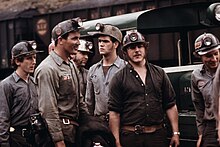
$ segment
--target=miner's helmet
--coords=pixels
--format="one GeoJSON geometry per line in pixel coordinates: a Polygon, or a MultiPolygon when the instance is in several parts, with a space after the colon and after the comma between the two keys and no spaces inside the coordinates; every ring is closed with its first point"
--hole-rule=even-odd
{"type": "Polygon", "coordinates": [[[53,28],[52,33],[52,38],[55,42],[59,37],[61,37],[67,33],[74,31],[80,31],[78,30],[82,29],[82,21],[78,16],[77,18],[66,20],[59,23],[53,28]]]}
{"type": "Polygon", "coordinates": [[[194,48],[195,46],[195,53],[199,55],[199,56],[204,55],[211,51],[216,50],[220,48],[220,43],[217,37],[210,33],[205,33],[201,35],[195,40],[194,48]]]}
{"type": "Polygon", "coordinates": [[[114,38],[120,43],[122,42],[122,34],[119,28],[116,27],[110,24],[107,24],[97,23],[95,27],[97,31],[93,32],[88,32],[88,34],[93,36],[97,36],[97,37],[101,35],[110,36],[114,38]]]}
{"type": "Polygon", "coordinates": [[[42,51],[36,50],[37,46],[36,42],[34,40],[32,41],[22,41],[14,45],[11,51],[12,59],[13,59],[23,56],[27,56],[41,52],[44,52],[42,51]]]}
{"type": "Polygon", "coordinates": [[[78,51],[92,53],[91,49],[93,48],[93,43],[92,42],[80,39],[80,44],[78,50],[78,51]]]}
{"type": "Polygon", "coordinates": [[[123,39],[123,43],[122,46],[123,44],[122,50],[125,51],[126,51],[127,47],[132,44],[143,43],[148,44],[148,42],[146,42],[144,36],[136,30],[129,30],[131,31],[127,31],[126,34],[123,39]]]}

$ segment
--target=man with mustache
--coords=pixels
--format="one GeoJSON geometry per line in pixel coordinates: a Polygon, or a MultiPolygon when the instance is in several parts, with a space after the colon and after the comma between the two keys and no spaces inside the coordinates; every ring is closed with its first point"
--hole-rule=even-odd
{"type": "Polygon", "coordinates": [[[78,118],[79,120],[80,115],[88,113],[85,105],[83,101],[83,97],[80,92],[80,88],[79,79],[77,73],[77,68],[75,64],[70,59],[70,54],[76,54],[78,48],[80,44],[79,40],[80,36],[80,27],[81,29],[79,18],[75,18],[58,23],[52,30],[52,37],[55,46],[53,51],[51,51],[47,58],[43,60],[37,68],[35,72],[35,80],[37,85],[39,98],[39,109],[47,123],[49,132],[56,147],[75,147],[76,143],[75,137],[76,135],[76,130],[79,125],[78,118]]]}
{"type": "Polygon", "coordinates": [[[127,32],[123,40],[123,50],[128,60],[128,64],[113,77],[109,87],[109,100],[108,105],[110,118],[109,123],[110,128],[115,137],[117,147],[164,147],[168,146],[166,130],[164,126],[164,113],[166,113],[172,127],[173,135],[170,142],[170,146],[179,146],[178,114],[175,102],[175,93],[167,75],[162,68],[152,64],[147,61],[148,46],[148,42],[146,42],[144,36],[135,30],[132,30],[127,32]]]}

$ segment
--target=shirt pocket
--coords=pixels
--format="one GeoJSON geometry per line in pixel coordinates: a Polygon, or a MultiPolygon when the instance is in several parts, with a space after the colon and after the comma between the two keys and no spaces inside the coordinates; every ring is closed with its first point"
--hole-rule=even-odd
{"type": "Polygon", "coordinates": [[[101,94],[100,93],[100,84],[99,77],[95,75],[92,75],[91,78],[94,88],[94,93],[97,95],[101,94]]]}
{"type": "Polygon", "coordinates": [[[73,91],[73,87],[74,89],[72,82],[72,78],[71,80],[70,76],[61,76],[61,78],[59,82],[59,94],[62,96],[68,95],[72,93],[73,91]]]}

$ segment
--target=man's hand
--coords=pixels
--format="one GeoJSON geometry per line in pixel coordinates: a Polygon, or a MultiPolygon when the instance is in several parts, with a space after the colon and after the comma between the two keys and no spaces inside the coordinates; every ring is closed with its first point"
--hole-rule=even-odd
{"type": "Polygon", "coordinates": [[[199,135],[197,142],[197,143],[196,147],[200,147],[202,138],[202,135],[199,135]]]}
{"type": "Polygon", "coordinates": [[[116,141],[116,147],[122,147],[120,143],[121,142],[116,141]]]}
{"type": "Polygon", "coordinates": [[[175,134],[174,134],[171,139],[170,144],[170,146],[168,147],[173,147],[174,144],[174,147],[178,147],[180,144],[179,139],[179,135],[175,134]]]}
{"type": "Polygon", "coordinates": [[[64,141],[60,141],[55,143],[55,147],[66,147],[64,141]]]}

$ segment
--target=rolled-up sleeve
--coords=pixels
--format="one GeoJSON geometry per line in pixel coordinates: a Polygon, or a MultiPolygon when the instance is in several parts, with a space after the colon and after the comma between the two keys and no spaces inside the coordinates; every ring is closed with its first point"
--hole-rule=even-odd
{"type": "Polygon", "coordinates": [[[109,96],[108,107],[109,111],[113,111],[119,113],[121,112],[122,106],[121,100],[122,98],[122,91],[121,87],[122,83],[120,83],[120,79],[119,81],[118,76],[114,76],[111,81],[110,83],[109,90],[109,96]]]}
{"type": "Polygon", "coordinates": [[[166,110],[174,106],[176,103],[175,97],[176,95],[172,85],[169,79],[167,74],[163,71],[163,80],[162,89],[163,105],[164,109],[166,110]]]}
{"type": "Polygon", "coordinates": [[[59,79],[53,79],[53,78],[59,77],[52,74],[56,74],[56,72],[49,68],[40,68],[42,69],[37,69],[35,73],[35,81],[37,85],[37,87],[39,98],[39,109],[42,114],[43,118],[46,120],[48,127],[50,133],[54,142],[57,142],[65,139],[63,135],[61,126],[60,121],[58,109],[56,96],[54,88],[59,84],[54,81],[59,81],[59,79]]]}

